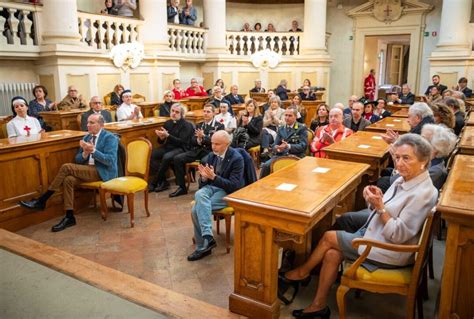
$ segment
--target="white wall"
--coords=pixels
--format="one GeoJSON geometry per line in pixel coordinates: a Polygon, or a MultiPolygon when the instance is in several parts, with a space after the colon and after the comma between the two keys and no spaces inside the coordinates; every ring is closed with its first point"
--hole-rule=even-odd
{"type": "Polygon", "coordinates": [[[100,0],[77,0],[77,7],[79,11],[82,11],[92,13],[100,13],[101,10],[105,8],[104,1],[100,0]]]}

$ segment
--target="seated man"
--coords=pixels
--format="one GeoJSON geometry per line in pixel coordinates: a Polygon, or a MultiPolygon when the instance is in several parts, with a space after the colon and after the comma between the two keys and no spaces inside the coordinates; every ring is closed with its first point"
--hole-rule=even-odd
{"type": "Polygon", "coordinates": [[[433,84],[429,86],[428,87],[425,92],[425,96],[429,96],[433,87],[437,87],[438,89],[439,94],[442,95],[442,94],[447,88],[447,86],[440,84],[440,76],[438,75],[433,75],[432,80],[432,82],[433,84]]]}
{"type": "Polygon", "coordinates": [[[265,89],[262,87],[262,83],[261,80],[255,80],[255,87],[250,90],[250,92],[255,93],[265,93],[265,89]]]}
{"type": "Polygon", "coordinates": [[[313,91],[312,92],[309,86],[305,86],[302,88],[302,92],[298,93],[302,101],[312,101],[316,100],[316,96],[313,91]]]}
{"type": "Polygon", "coordinates": [[[104,122],[107,123],[112,122],[112,117],[109,111],[103,109],[103,105],[99,97],[94,95],[91,99],[89,104],[90,108],[89,110],[81,115],[81,130],[83,131],[87,131],[87,121],[90,115],[95,114],[101,114],[104,119],[104,122]]]}
{"type": "Polygon", "coordinates": [[[231,86],[231,93],[225,96],[225,99],[229,101],[231,105],[240,104],[241,104],[245,103],[244,99],[239,95],[238,94],[238,86],[234,84],[234,85],[231,86]]]}
{"type": "Polygon", "coordinates": [[[412,93],[408,84],[403,84],[402,87],[402,92],[399,93],[399,98],[398,103],[403,104],[413,104],[415,101],[415,95],[412,93]]]}
{"type": "Polygon", "coordinates": [[[444,99],[445,104],[454,112],[455,120],[454,132],[458,137],[461,132],[465,124],[464,115],[461,111],[460,108],[459,100],[455,98],[451,97],[444,99]]]}
{"type": "Polygon", "coordinates": [[[56,225],[51,228],[53,232],[61,231],[76,224],[75,218],[73,213],[74,203],[74,187],[82,182],[103,181],[107,181],[117,177],[118,173],[117,160],[118,138],[114,135],[104,129],[104,118],[99,114],[93,114],[88,118],[87,125],[89,134],[84,137],[80,142],[80,147],[75,159],[75,163],[67,163],[62,165],[57,175],[50,185],[47,191],[38,198],[31,201],[21,201],[20,205],[26,208],[40,210],[44,210],[48,199],[52,196],[54,192],[59,190],[61,186],[63,187],[64,207],[66,211],[66,216],[56,225]]]}
{"type": "Polygon", "coordinates": [[[171,163],[177,155],[186,151],[189,150],[190,143],[194,130],[193,124],[184,119],[185,107],[179,103],[172,104],[170,115],[171,119],[166,121],[163,127],[154,131],[158,137],[158,143],[163,145],[152,152],[150,164],[150,172],[149,191],[161,192],[169,188],[169,184],[166,178],[166,173],[171,163]]]}
{"type": "Polygon", "coordinates": [[[353,130],[351,131],[356,132],[360,130],[363,131],[367,126],[371,125],[371,122],[366,119],[362,117],[362,115],[364,108],[363,103],[358,101],[353,103],[352,108],[351,116],[346,116],[343,121],[343,125],[347,128],[353,130]]]}
{"type": "Polygon", "coordinates": [[[326,154],[323,149],[328,146],[336,142],[344,139],[349,136],[353,133],[351,129],[344,127],[343,122],[343,114],[341,109],[337,108],[332,108],[329,113],[329,124],[325,126],[319,127],[316,132],[313,140],[311,144],[311,151],[315,157],[325,158],[326,154]]]}
{"type": "Polygon", "coordinates": [[[174,197],[187,194],[185,182],[185,164],[198,160],[202,163],[206,161],[208,154],[212,151],[211,146],[211,139],[213,134],[217,131],[224,130],[224,124],[217,122],[214,117],[215,109],[212,104],[206,104],[203,108],[203,122],[197,124],[193,138],[191,140],[191,149],[174,157],[174,162],[173,160],[176,183],[178,187],[173,193],[169,194],[169,197],[174,197]]]}
{"type": "Polygon", "coordinates": [[[467,78],[463,77],[461,77],[458,82],[458,86],[452,88],[454,89],[461,92],[465,95],[466,98],[471,98],[472,96],[472,89],[468,88],[467,86],[468,82],[467,78]]]}
{"type": "Polygon", "coordinates": [[[281,101],[285,101],[289,99],[288,94],[290,92],[291,92],[287,87],[288,83],[287,80],[283,79],[284,80],[281,80],[279,85],[278,86],[275,91],[275,95],[279,96],[281,101]]]}
{"type": "Polygon", "coordinates": [[[223,89],[219,86],[215,86],[212,90],[212,96],[208,102],[209,103],[214,105],[215,109],[219,109],[221,103],[226,103],[228,106],[228,112],[233,116],[235,115],[234,114],[230,101],[226,99],[227,98],[223,96],[223,89]]]}
{"type": "Polygon", "coordinates": [[[68,93],[63,99],[57,106],[58,110],[68,110],[82,108],[86,108],[86,103],[81,95],[78,96],[78,92],[76,88],[72,85],[68,87],[68,93]]]}
{"type": "Polygon", "coordinates": [[[231,137],[227,132],[220,130],[215,133],[212,137],[212,152],[208,157],[206,163],[199,165],[198,169],[201,176],[199,182],[200,188],[195,195],[195,203],[192,209],[192,219],[194,227],[194,236],[196,244],[196,249],[192,254],[187,257],[188,261],[193,261],[198,260],[210,254],[216,243],[212,235],[212,211],[221,209],[227,206],[227,203],[222,199],[227,195],[232,193],[244,186],[244,159],[237,150],[230,147],[231,137]]]}
{"type": "Polygon", "coordinates": [[[137,120],[143,118],[140,107],[134,104],[132,104],[132,94],[131,90],[126,89],[128,90],[124,90],[121,94],[121,98],[123,102],[117,109],[117,114],[116,112],[117,120],[120,121],[133,120],[137,120]]]}
{"type": "Polygon", "coordinates": [[[348,105],[345,109],[344,107],[343,114],[345,116],[350,116],[351,114],[352,107],[354,103],[359,101],[359,99],[356,95],[352,95],[349,99],[348,101],[348,105]]]}
{"type": "Polygon", "coordinates": [[[260,179],[270,174],[271,163],[276,159],[281,156],[294,155],[301,158],[305,156],[306,149],[308,144],[307,138],[307,129],[305,125],[296,121],[298,112],[296,108],[290,106],[285,110],[284,115],[285,125],[279,127],[277,131],[277,135],[272,149],[274,156],[264,163],[261,168],[260,179]]]}
{"type": "Polygon", "coordinates": [[[208,95],[206,91],[203,86],[199,85],[198,81],[194,78],[192,78],[191,81],[191,85],[185,92],[188,97],[199,96],[206,96],[208,95]]]}

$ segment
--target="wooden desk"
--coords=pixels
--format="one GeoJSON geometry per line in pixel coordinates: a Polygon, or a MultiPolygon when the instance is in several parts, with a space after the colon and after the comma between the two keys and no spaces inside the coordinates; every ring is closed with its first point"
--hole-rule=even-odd
{"type": "Polygon", "coordinates": [[[240,113],[238,112],[245,110],[245,103],[240,103],[242,104],[236,104],[232,105],[232,108],[234,112],[235,116],[236,116],[240,113]]]}
{"type": "Polygon", "coordinates": [[[474,126],[474,111],[471,111],[467,119],[466,124],[468,126],[474,126]]]}
{"type": "Polygon", "coordinates": [[[408,108],[405,108],[401,109],[397,111],[392,114],[392,117],[407,118],[408,118],[408,108]]]}
{"type": "Polygon", "coordinates": [[[336,204],[355,191],[369,166],[365,164],[353,163],[310,157],[306,157],[285,168],[258,181],[226,197],[225,200],[235,209],[234,260],[234,291],[229,298],[229,309],[233,312],[253,318],[278,318],[279,314],[280,302],[277,298],[278,252],[278,242],[290,240],[303,246],[308,255],[311,251],[311,229],[332,212],[336,204]],[[297,186],[291,191],[285,191],[275,189],[283,183],[290,183],[297,186]],[[325,173],[311,172],[317,167],[331,169],[325,173]]]}
{"type": "Polygon", "coordinates": [[[474,155],[474,126],[465,126],[461,134],[461,138],[459,143],[458,146],[460,150],[460,154],[473,155],[474,155]]]}
{"type": "Polygon", "coordinates": [[[249,94],[250,98],[255,100],[257,103],[260,102],[266,103],[268,100],[268,94],[266,92],[264,93],[249,92],[249,94]]]}
{"type": "Polygon", "coordinates": [[[328,155],[329,158],[339,160],[351,162],[365,163],[370,165],[368,172],[370,181],[376,181],[380,176],[381,170],[387,167],[390,155],[389,152],[390,145],[381,139],[379,132],[359,131],[345,139],[335,143],[323,149],[328,155]]]}
{"type": "Polygon", "coordinates": [[[396,104],[387,104],[385,108],[387,110],[392,113],[394,113],[398,111],[406,109],[407,111],[411,105],[409,104],[398,104],[394,103],[396,104]]]}
{"type": "Polygon", "coordinates": [[[387,129],[391,129],[398,132],[402,134],[407,133],[409,132],[411,128],[410,127],[406,119],[402,118],[388,117],[379,121],[368,126],[367,129],[369,131],[386,132],[387,129]]]}
{"type": "Polygon", "coordinates": [[[149,117],[154,117],[155,115],[154,111],[158,109],[159,109],[159,105],[163,102],[141,102],[137,103],[137,106],[140,106],[142,115],[146,118],[149,117]]]}
{"type": "MultiPolygon", "coordinates": [[[[62,198],[62,191],[56,192],[48,203],[47,208],[42,212],[37,212],[25,209],[18,205],[18,201],[27,200],[38,196],[45,191],[58,172],[62,164],[73,162],[79,146],[79,140],[86,136],[86,132],[64,130],[46,133],[42,136],[38,135],[24,136],[0,140],[0,170],[1,174],[0,183],[0,227],[11,231],[15,231],[50,219],[54,217],[63,215],[62,198]]],[[[78,208],[84,206],[89,198],[84,197],[75,202],[78,208]]]]}
{"type": "Polygon", "coordinates": [[[81,130],[77,123],[77,116],[87,111],[87,109],[74,109],[69,111],[53,111],[41,112],[39,113],[42,117],[48,126],[50,126],[55,130],[81,130]]]}
{"type": "Polygon", "coordinates": [[[163,126],[165,122],[170,118],[167,117],[152,117],[139,120],[131,120],[118,122],[106,123],[105,128],[111,132],[121,135],[121,142],[126,146],[130,141],[140,137],[144,137],[150,140],[154,147],[157,147],[157,138],[155,130],[163,126]]]}
{"type": "Polygon", "coordinates": [[[202,109],[206,101],[211,97],[208,96],[204,96],[206,97],[192,97],[179,100],[179,102],[187,106],[188,110],[188,111],[192,111],[202,109]]]}
{"type": "MultiPolygon", "coordinates": [[[[317,108],[318,108],[320,104],[325,103],[325,102],[321,100],[317,100],[315,101],[302,101],[302,103],[306,110],[305,123],[305,124],[309,129],[311,122],[312,118],[314,117],[317,112],[317,108]]],[[[291,100],[287,100],[282,102],[282,106],[281,107],[285,109],[291,105],[291,100]]]]}
{"type": "Polygon", "coordinates": [[[190,111],[186,113],[185,118],[187,120],[195,124],[199,123],[203,121],[203,111],[202,109],[200,110],[190,111]]]}
{"type": "Polygon", "coordinates": [[[474,156],[458,155],[454,158],[454,163],[443,189],[437,209],[448,223],[448,229],[446,243],[446,249],[442,279],[440,308],[439,313],[439,318],[474,318],[474,305],[473,301],[474,291],[474,210],[472,204],[474,200],[473,186],[474,182],[474,156]]]}

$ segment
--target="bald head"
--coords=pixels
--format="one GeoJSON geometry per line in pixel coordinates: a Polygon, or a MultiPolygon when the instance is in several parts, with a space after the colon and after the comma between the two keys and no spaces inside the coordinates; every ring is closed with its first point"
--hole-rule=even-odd
{"type": "Polygon", "coordinates": [[[224,130],[219,130],[213,134],[211,140],[213,153],[217,155],[222,155],[225,153],[232,141],[232,139],[230,135],[224,130]]]}
{"type": "Polygon", "coordinates": [[[334,104],[333,110],[334,109],[336,109],[337,108],[341,110],[342,111],[343,111],[345,107],[344,107],[343,103],[337,102],[339,103],[334,104]]]}
{"type": "Polygon", "coordinates": [[[342,125],[343,117],[343,111],[339,108],[335,107],[331,109],[329,113],[329,124],[333,130],[338,128],[342,125]]]}

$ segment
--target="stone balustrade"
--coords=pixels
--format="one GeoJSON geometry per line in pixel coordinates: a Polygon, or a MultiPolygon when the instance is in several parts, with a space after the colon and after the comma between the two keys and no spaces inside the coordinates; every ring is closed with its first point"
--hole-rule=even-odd
{"type": "Polygon", "coordinates": [[[303,33],[301,32],[241,32],[227,31],[226,34],[228,54],[244,56],[255,54],[253,53],[266,49],[273,51],[282,55],[282,56],[299,55],[300,53],[300,39],[303,33]]]}
{"type": "Polygon", "coordinates": [[[38,41],[37,32],[38,30],[37,15],[41,8],[33,5],[9,2],[0,2],[0,44],[2,55],[4,55],[9,52],[38,52],[38,41]]]}
{"type": "Polygon", "coordinates": [[[207,29],[189,26],[173,24],[168,24],[169,46],[172,51],[178,53],[187,54],[202,54],[206,53],[206,43],[205,39],[207,31],[207,29]]]}

